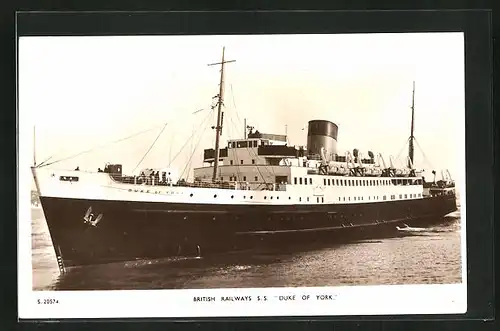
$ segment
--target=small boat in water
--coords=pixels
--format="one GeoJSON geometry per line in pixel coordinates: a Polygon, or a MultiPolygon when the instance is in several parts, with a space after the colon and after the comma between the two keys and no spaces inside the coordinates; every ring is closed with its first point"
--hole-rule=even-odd
{"type": "Polygon", "coordinates": [[[338,126],[329,120],[309,120],[306,146],[289,146],[286,135],[262,133],[246,125],[244,137],[231,140],[222,148],[220,139],[223,126],[224,75],[226,60],[222,51],[220,89],[211,111],[217,111],[217,122],[213,124],[216,145],[203,151],[204,166],[194,169],[194,180],[188,181],[182,178],[176,170],[169,167],[144,169],[139,175],[124,174],[120,163],[106,164],[102,171],[55,169],[42,164],[31,168],[61,271],[69,267],[113,262],[163,258],[182,255],[195,256],[217,252],[273,245],[289,246],[297,243],[322,241],[335,243],[346,238],[366,238],[396,231],[414,231],[419,227],[440,222],[444,216],[457,210],[454,182],[448,174],[440,181],[426,182],[422,175],[414,166],[413,104],[407,166],[397,168],[392,157],[387,164],[382,155],[368,151],[365,156],[359,149],[343,152],[337,150],[338,126]]]}

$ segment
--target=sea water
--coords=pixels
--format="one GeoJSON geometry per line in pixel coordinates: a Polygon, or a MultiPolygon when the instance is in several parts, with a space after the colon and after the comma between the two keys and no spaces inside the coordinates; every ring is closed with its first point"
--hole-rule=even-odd
{"type": "Polygon", "coordinates": [[[461,241],[460,210],[448,215],[442,225],[413,231],[405,231],[406,236],[379,240],[367,240],[349,244],[324,247],[303,246],[295,249],[288,248],[269,250],[257,248],[249,251],[223,254],[209,257],[147,260],[75,268],[60,276],[54,252],[42,209],[35,207],[32,211],[32,260],[33,290],[113,290],[136,289],[175,289],[257,287],[291,287],[358,285],[422,284],[442,284],[460,283],[462,278],[461,267],[461,241]]]}

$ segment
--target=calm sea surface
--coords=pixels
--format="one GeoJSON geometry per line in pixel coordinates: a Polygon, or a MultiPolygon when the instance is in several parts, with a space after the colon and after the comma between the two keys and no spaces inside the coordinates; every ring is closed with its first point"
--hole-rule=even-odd
{"type": "Polygon", "coordinates": [[[357,285],[461,283],[461,260],[460,211],[448,215],[446,224],[413,233],[409,236],[380,240],[366,241],[321,249],[310,247],[299,253],[288,250],[274,251],[266,251],[258,250],[221,255],[208,258],[178,260],[174,259],[118,263],[99,266],[76,268],[60,276],[42,209],[32,208],[32,242],[33,288],[37,290],[78,290],[151,289],[215,288],[240,287],[291,287],[357,285]]]}

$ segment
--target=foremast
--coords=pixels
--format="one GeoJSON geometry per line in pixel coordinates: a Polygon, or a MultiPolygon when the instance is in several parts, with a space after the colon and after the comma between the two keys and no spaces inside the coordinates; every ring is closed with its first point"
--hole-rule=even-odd
{"type": "Polygon", "coordinates": [[[409,153],[408,168],[412,169],[413,168],[414,160],[414,109],[415,89],[415,81],[413,81],[412,103],[411,108],[412,113],[411,114],[411,129],[409,141],[409,153]]]}
{"type": "Polygon", "coordinates": [[[219,94],[216,96],[218,100],[217,103],[218,110],[217,115],[217,123],[215,129],[216,133],[215,134],[215,154],[214,163],[213,176],[212,180],[215,182],[217,179],[218,165],[220,154],[220,138],[222,130],[223,120],[223,116],[222,107],[224,99],[224,67],[225,63],[236,62],[233,60],[225,61],[225,47],[223,47],[222,54],[222,58],[221,62],[216,63],[208,64],[208,66],[221,65],[220,76],[219,90],[219,94]]]}

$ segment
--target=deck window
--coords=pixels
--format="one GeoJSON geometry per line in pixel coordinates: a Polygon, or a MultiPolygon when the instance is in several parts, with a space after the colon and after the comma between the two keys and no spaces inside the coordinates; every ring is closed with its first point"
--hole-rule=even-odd
{"type": "Polygon", "coordinates": [[[258,176],[255,176],[254,179],[257,183],[258,180],[258,176]]]}
{"type": "Polygon", "coordinates": [[[307,184],[307,178],[304,178],[304,182],[306,186],[307,184]]]}
{"type": "Polygon", "coordinates": [[[233,160],[230,160],[230,165],[233,165],[233,160]]]}
{"type": "Polygon", "coordinates": [[[407,194],[405,194],[404,196],[405,200],[407,198],[407,194]]]}
{"type": "Polygon", "coordinates": [[[294,177],[294,184],[297,185],[297,177],[294,177]]]}
{"type": "Polygon", "coordinates": [[[252,159],[252,164],[255,164],[255,159],[252,159]]]}
{"type": "Polygon", "coordinates": [[[339,180],[338,179],[334,180],[336,181],[336,185],[339,186],[339,180]]]}
{"type": "Polygon", "coordinates": [[[326,186],[327,185],[327,181],[324,177],[324,185],[326,186]]]}
{"type": "Polygon", "coordinates": [[[386,200],[386,196],[384,194],[383,199],[384,200],[386,200]]]}
{"type": "Polygon", "coordinates": [[[240,160],[240,164],[244,165],[243,164],[243,160],[240,160]]]}
{"type": "Polygon", "coordinates": [[[302,183],[303,185],[302,178],[299,178],[299,182],[302,186],[302,183]]]}
{"type": "Polygon", "coordinates": [[[330,179],[328,179],[328,180],[328,184],[330,187],[331,183],[330,179]]]}
{"type": "Polygon", "coordinates": [[[313,185],[312,184],[312,178],[309,178],[309,184],[313,185]]]}
{"type": "Polygon", "coordinates": [[[244,177],[243,175],[243,181],[246,181],[247,180],[245,175],[244,177]]]}

